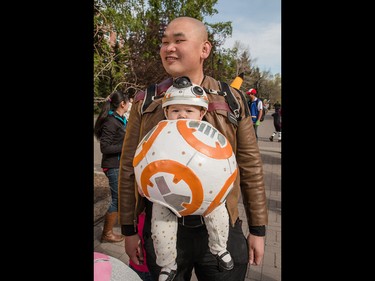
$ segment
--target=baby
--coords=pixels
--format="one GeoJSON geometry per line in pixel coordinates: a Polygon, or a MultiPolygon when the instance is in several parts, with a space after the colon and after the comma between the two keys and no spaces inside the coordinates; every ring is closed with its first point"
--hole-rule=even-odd
{"type": "MultiPolygon", "coordinates": [[[[177,270],[177,262],[176,264],[177,250],[176,246],[177,234],[178,220],[176,215],[166,207],[157,203],[153,203],[151,225],[152,237],[156,255],[156,263],[162,268],[159,277],[158,281],[171,281],[175,277],[177,270]]],[[[187,119],[202,120],[207,111],[209,102],[206,94],[203,88],[198,85],[192,84],[188,77],[183,76],[176,79],[171,87],[168,88],[162,101],[162,105],[165,115],[168,120],[187,119]]],[[[208,215],[200,219],[205,223],[208,233],[208,238],[210,251],[217,259],[220,270],[231,270],[234,265],[231,255],[226,249],[229,229],[229,216],[224,203],[222,203],[208,215]]]]}

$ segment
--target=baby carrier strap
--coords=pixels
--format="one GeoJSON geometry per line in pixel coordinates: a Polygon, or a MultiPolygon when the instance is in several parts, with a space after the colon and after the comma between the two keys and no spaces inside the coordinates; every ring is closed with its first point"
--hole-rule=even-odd
{"type": "Polygon", "coordinates": [[[173,82],[173,78],[169,78],[165,80],[158,84],[151,84],[142,95],[137,96],[137,100],[143,99],[143,103],[141,109],[141,113],[142,115],[154,99],[161,98],[164,94],[167,89],[171,86],[173,82]]]}
{"type": "MultiPolygon", "coordinates": [[[[204,88],[207,94],[217,94],[225,98],[225,102],[213,101],[209,103],[208,111],[217,110],[224,110],[228,112],[228,118],[230,122],[236,125],[241,120],[240,111],[240,106],[235,96],[231,90],[230,86],[226,82],[220,81],[221,89],[220,91],[204,88]]],[[[141,92],[135,96],[135,101],[142,100],[143,98],[143,103],[141,109],[142,115],[154,99],[163,97],[166,90],[171,86],[173,82],[173,78],[169,78],[158,84],[152,84],[147,88],[145,92],[141,92]]],[[[246,99],[240,90],[234,88],[239,94],[245,105],[246,103],[246,99]]],[[[248,116],[250,115],[249,110],[247,106],[245,106],[245,115],[248,116]]]]}

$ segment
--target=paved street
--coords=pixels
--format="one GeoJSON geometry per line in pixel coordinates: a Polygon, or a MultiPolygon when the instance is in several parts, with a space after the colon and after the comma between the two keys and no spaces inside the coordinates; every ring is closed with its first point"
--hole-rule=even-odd
{"type": "MultiPolygon", "coordinates": [[[[265,255],[262,265],[249,267],[245,281],[281,281],[281,143],[277,142],[271,142],[269,139],[274,129],[272,117],[273,110],[270,110],[258,130],[258,143],[261,153],[263,162],[266,188],[266,192],[268,200],[269,214],[269,224],[267,227],[265,255]]],[[[100,243],[100,237],[103,225],[101,219],[94,227],[94,251],[110,255],[128,264],[128,257],[125,252],[124,247],[124,242],[116,243],[100,243]]],[[[101,173],[100,163],[101,157],[98,141],[94,138],[94,172],[101,173]]],[[[249,234],[244,207],[240,200],[239,205],[240,217],[243,221],[243,230],[245,235],[249,234]]],[[[195,274],[190,281],[197,281],[195,274]]],[[[119,232],[121,231],[119,226],[114,229],[119,232]]]]}

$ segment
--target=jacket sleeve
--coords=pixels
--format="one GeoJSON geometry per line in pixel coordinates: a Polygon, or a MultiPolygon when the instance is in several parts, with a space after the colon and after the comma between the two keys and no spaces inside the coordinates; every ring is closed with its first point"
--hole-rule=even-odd
{"type": "Polygon", "coordinates": [[[268,224],[268,217],[266,201],[263,166],[259,149],[256,139],[255,132],[250,117],[244,117],[244,115],[239,124],[237,131],[237,150],[236,157],[240,173],[240,185],[243,203],[244,205],[249,227],[254,226],[262,226],[268,224]]]}
{"type": "MultiPolygon", "coordinates": [[[[241,117],[238,122],[238,126],[235,126],[228,121],[227,112],[219,110],[208,112],[205,116],[206,120],[212,124],[222,133],[228,138],[235,152],[239,171],[238,176],[230,193],[227,197],[227,208],[233,225],[238,216],[238,201],[242,197],[249,227],[250,233],[254,234],[254,228],[260,229],[257,234],[262,237],[264,233],[263,230],[268,223],[268,217],[267,202],[265,190],[263,165],[251,117],[247,114],[245,109],[246,103],[246,99],[243,93],[232,90],[240,106],[241,117]]],[[[209,95],[210,102],[223,99],[217,95],[209,95]]],[[[205,87],[214,89],[215,84],[212,82],[205,87]]]]}
{"type": "Polygon", "coordinates": [[[140,109],[143,101],[138,101],[133,103],[127,126],[127,129],[123,144],[120,162],[119,173],[119,216],[123,234],[131,235],[130,229],[134,229],[134,233],[136,233],[136,211],[135,209],[137,200],[139,199],[138,193],[136,189],[135,182],[134,169],[132,164],[134,156],[138,143],[140,137],[141,117],[140,109]],[[125,231],[126,228],[129,231],[125,231]]]}

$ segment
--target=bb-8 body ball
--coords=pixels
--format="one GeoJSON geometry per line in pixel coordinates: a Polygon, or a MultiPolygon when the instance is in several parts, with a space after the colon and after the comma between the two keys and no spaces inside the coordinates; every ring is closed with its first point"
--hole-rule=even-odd
{"type": "Polygon", "coordinates": [[[236,159],[229,141],[214,127],[209,122],[189,119],[179,119],[177,120],[162,120],[142,139],[137,148],[133,162],[134,170],[139,193],[152,201],[166,206],[179,217],[189,215],[208,215],[211,211],[224,202],[232,188],[238,172],[236,159]]]}

